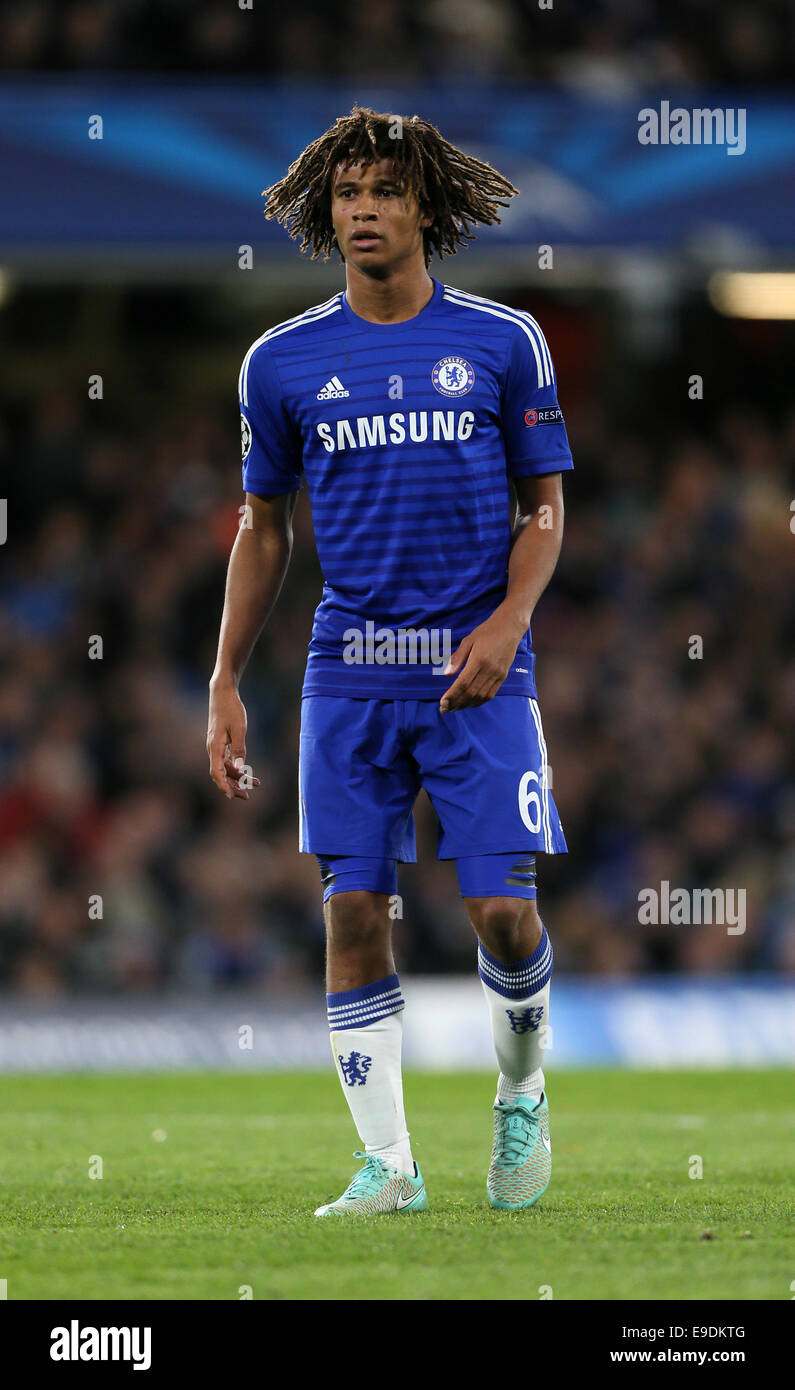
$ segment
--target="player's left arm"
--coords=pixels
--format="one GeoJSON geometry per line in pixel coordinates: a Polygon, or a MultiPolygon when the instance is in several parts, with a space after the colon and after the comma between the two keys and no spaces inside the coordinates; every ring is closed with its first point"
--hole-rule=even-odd
{"type": "Polygon", "coordinates": [[[534,609],[556,566],[564,528],[561,474],[574,466],[557,393],[557,380],[551,354],[539,324],[529,315],[521,312],[516,319],[501,372],[500,426],[504,441],[507,471],[516,488],[520,513],[509,558],[506,598],[488,619],[463,638],[447,667],[448,672],[459,671],[457,678],[440,699],[441,712],[481,704],[494,697],[507,676],[534,609]]]}
{"type": "Polygon", "coordinates": [[[534,609],[553,574],[561,548],[564,518],[562,475],[557,473],[514,478],[518,503],[518,514],[508,568],[508,585],[505,599],[486,620],[465,637],[451,657],[447,670],[461,672],[440,700],[440,711],[445,712],[484,703],[494,697],[508,674],[521,639],[529,627],[534,609]]]}

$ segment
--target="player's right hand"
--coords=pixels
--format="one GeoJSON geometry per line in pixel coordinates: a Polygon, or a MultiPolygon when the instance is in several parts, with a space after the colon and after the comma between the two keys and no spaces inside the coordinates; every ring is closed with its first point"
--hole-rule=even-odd
{"type": "MultiPolygon", "coordinates": [[[[245,742],[247,719],[245,708],[236,690],[232,687],[215,687],[211,682],[207,744],[211,778],[227,798],[249,800],[249,791],[239,785],[241,778],[246,770],[246,755],[245,742]]],[[[260,785],[259,779],[251,776],[248,785],[255,787],[260,785]]]]}

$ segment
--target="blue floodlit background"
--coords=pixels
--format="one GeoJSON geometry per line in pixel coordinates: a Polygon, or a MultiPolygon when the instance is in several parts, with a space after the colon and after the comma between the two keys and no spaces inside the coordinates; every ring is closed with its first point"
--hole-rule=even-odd
{"type": "MultiPolygon", "coordinates": [[[[789,80],[795,21],[786,4],[584,4],[542,11],[527,0],[388,1],[281,8],[136,0],[36,1],[0,15],[0,444],[9,518],[0,571],[0,1068],[326,1065],[322,910],[316,861],[297,852],[297,743],[304,656],[321,584],[306,493],[299,500],[294,558],[279,604],[244,678],[249,757],[263,785],[249,805],[226,802],[208,780],[205,746],[207,688],[241,493],[236,378],[246,346],[265,329],[342,287],[341,266],[309,262],[262,213],[261,191],[353,101],[434,120],[448,138],[504,171],[521,190],[499,227],[431,272],[452,283],[534,312],[554,352],[576,468],[566,481],[567,529],[559,569],[534,618],[538,681],[554,787],[571,853],[539,866],[540,903],[556,947],[552,1064],[739,1065],[791,1061],[795,1047],[795,798],[790,770],[795,709],[792,327],[785,278],[776,318],[748,318],[716,309],[716,274],[795,272],[795,92],[789,80]],[[640,925],[637,894],[664,881],[673,887],[745,890],[746,932],[719,925],[640,925]],[[669,107],[745,110],[745,152],[716,145],[641,145],[639,112],[669,107]],[[240,1051],[240,1023],[255,1026],[255,1049],[240,1051]],[[92,375],[103,376],[103,400],[88,399],[92,375]],[[102,660],[87,656],[92,635],[103,637],[102,660]],[[539,247],[552,247],[553,267],[539,269],[539,247]],[[102,116],[103,140],[88,139],[93,116],[102,116]],[[102,919],[88,915],[91,896],[102,896],[102,919]],[[703,637],[703,658],[690,659],[692,636],[703,637]]],[[[416,807],[421,864],[403,868],[395,950],[407,994],[406,1056],[418,1066],[492,1065],[472,937],[451,865],[435,861],[435,817],[424,795],[416,807]]]]}

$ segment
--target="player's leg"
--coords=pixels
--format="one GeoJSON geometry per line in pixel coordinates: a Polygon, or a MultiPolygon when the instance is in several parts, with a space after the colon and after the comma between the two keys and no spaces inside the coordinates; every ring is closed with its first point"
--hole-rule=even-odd
{"type": "MultiPolygon", "coordinates": [[[[514,855],[494,855],[458,859],[459,882],[470,919],[479,939],[478,968],[491,1019],[492,1032],[499,1069],[497,1099],[508,1103],[521,1094],[539,1100],[544,1087],[543,1060],[549,1041],[549,997],[553,958],[552,947],[535,902],[534,869],[523,869],[529,881],[523,890],[513,889],[517,896],[506,896],[505,878],[511,876],[518,857],[514,855]]],[[[534,862],[534,856],[523,856],[523,864],[534,862]]]]}
{"type": "Polygon", "coordinates": [[[488,1004],[500,1072],[495,1107],[495,1146],[487,1185],[493,1205],[531,1205],[546,1187],[550,1170],[548,1115],[542,1061],[549,1038],[549,986],[553,952],[535,904],[535,853],[564,853],[567,847],[550,791],[546,749],[536,700],[518,696],[501,696],[484,705],[440,716],[437,709],[419,705],[414,753],[420,767],[422,781],[440,818],[439,858],[456,857],[461,891],[479,939],[478,966],[488,1004]]]}
{"type": "Polygon", "coordinates": [[[411,809],[417,793],[416,771],[403,754],[395,702],[315,695],[303,700],[300,762],[301,850],[317,854],[321,869],[327,937],[327,1001],[332,1050],[341,1085],[362,1143],[365,1165],[340,1200],[318,1209],[318,1213],[422,1209],[427,1203],[421,1176],[413,1163],[403,1105],[401,1064],[403,1000],[391,950],[390,898],[397,890],[396,862],[416,859],[411,809]]]}
{"type": "Polygon", "coordinates": [[[316,1216],[427,1209],[427,1199],[421,1174],[412,1157],[404,1110],[402,1076],[402,1027],[404,1003],[391,949],[390,897],[397,891],[397,876],[395,860],[348,857],[320,858],[324,889],[324,908],[327,936],[327,1005],[332,1051],[342,1087],[363,1147],[357,1153],[366,1163],[340,1198],[317,1209],[316,1216]]]}
{"type": "MultiPolygon", "coordinates": [[[[507,897],[505,881],[517,856],[481,856],[458,861],[459,879],[470,919],[479,939],[478,968],[489,1010],[499,1075],[494,1107],[494,1137],[486,1191],[492,1205],[506,1210],[532,1206],[547,1188],[551,1175],[551,1147],[543,1062],[549,1039],[549,997],[553,950],[533,898],[507,897]],[[490,879],[492,896],[468,896],[473,889],[487,894],[490,879]]],[[[529,885],[522,891],[536,893],[529,885]]]]}
{"type": "Polygon", "coordinates": [[[324,909],[327,940],[327,1008],[332,1050],[340,1081],[365,1153],[373,1154],[390,1166],[413,1176],[414,1168],[403,1103],[402,1070],[403,998],[391,948],[390,896],[397,891],[396,861],[343,858],[320,861],[326,877],[324,909]],[[343,885],[355,883],[363,886],[350,889],[343,885]]]}

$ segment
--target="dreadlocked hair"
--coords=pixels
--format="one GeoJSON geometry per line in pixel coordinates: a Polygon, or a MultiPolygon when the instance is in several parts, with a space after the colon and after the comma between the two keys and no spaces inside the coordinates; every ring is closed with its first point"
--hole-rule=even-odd
{"type": "Polygon", "coordinates": [[[500,223],[499,212],[518,191],[500,172],[449,143],[432,124],[415,115],[407,119],[356,105],[348,116],[339,117],[331,129],[307,146],[282,179],[264,191],[266,218],[280,222],[294,239],[301,239],[301,253],[311,248],[311,258],[328,259],[337,247],[331,215],[331,184],[336,169],[341,165],[370,165],[385,157],[393,159],[393,175],[403,193],[416,195],[423,216],[432,216],[433,222],[423,233],[426,266],[435,252],[441,259],[474,239],[472,225],[500,223]]]}

